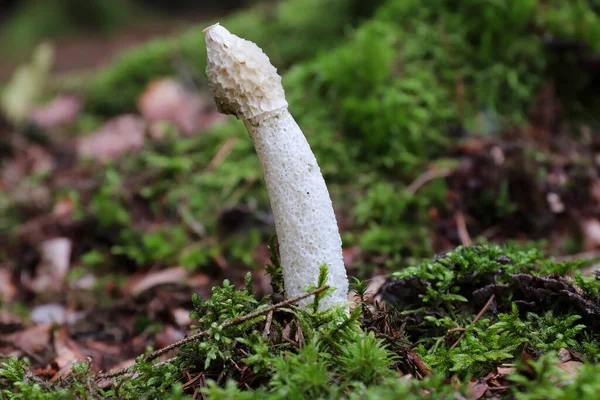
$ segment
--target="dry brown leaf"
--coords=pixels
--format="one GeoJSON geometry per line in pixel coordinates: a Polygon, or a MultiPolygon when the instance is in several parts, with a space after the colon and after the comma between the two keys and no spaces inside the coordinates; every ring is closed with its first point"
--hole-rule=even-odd
{"type": "Polygon", "coordinates": [[[78,344],[70,338],[66,326],[54,332],[54,340],[53,340],[55,351],[57,355],[54,361],[61,370],[63,367],[71,365],[76,362],[81,362],[86,359],[80,349],[78,344]]]}
{"type": "Polygon", "coordinates": [[[0,334],[7,334],[19,330],[23,328],[23,322],[21,318],[5,310],[0,310],[0,334]]]}
{"type": "Polygon", "coordinates": [[[176,125],[183,133],[190,134],[198,130],[204,129],[211,125],[217,120],[223,117],[212,107],[212,103],[207,101],[196,93],[190,91],[178,82],[169,78],[156,80],[150,83],[138,101],[138,107],[142,115],[148,120],[152,122],[161,121],[169,121],[176,125]]]}
{"type": "Polygon", "coordinates": [[[569,350],[565,349],[566,348],[561,348],[559,351],[558,355],[559,361],[564,363],[565,362],[572,360],[570,359],[572,358],[570,353],[569,350]]]}
{"type": "Polygon", "coordinates": [[[69,269],[72,246],[72,241],[68,238],[59,237],[44,241],[40,246],[41,261],[36,270],[36,276],[31,283],[31,289],[37,293],[47,292],[48,290],[59,291],[63,288],[63,281],[69,269]]]}
{"type": "Polygon", "coordinates": [[[560,363],[556,366],[564,371],[570,377],[575,377],[579,374],[579,370],[583,367],[584,363],[577,361],[568,361],[566,362],[560,363]]]}
{"type": "Polygon", "coordinates": [[[29,119],[46,129],[50,129],[66,125],[74,121],[77,117],[82,107],[81,101],[76,96],[59,96],[47,104],[33,109],[29,112],[29,119]]]}
{"type": "Polygon", "coordinates": [[[57,355],[54,361],[59,368],[59,370],[50,380],[51,383],[70,375],[74,364],[84,362],[90,362],[91,360],[83,355],[77,343],[69,338],[67,328],[61,328],[54,333],[54,347],[57,355]]]}
{"type": "Polygon", "coordinates": [[[516,368],[512,367],[498,367],[497,370],[498,375],[499,373],[499,377],[504,377],[512,374],[516,372],[516,368]]]}
{"type": "Polygon", "coordinates": [[[128,279],[122,289],[124,294],[130,294],[135,296],[155,286],[167,284],[181,284],[186,283],[187,279],[189,276],[189,271],[182,267],[176,267],[167,269],[143,274],[135,275],[128,279]]]}
{"type": "Polygon", "coordinates": [[[19,350],[23,350],[29,353],[37,353],[47,349],[50,343],[50,332],[52,325],[50,324],[44,324],[40,325],[36,325],[26,329],[7,335],[0,335],[1,340],[13,345],[19,350]]]}
{"type": "Polygon", "coordinates": [[[468,399],[475,400],[481,398],[489,388],[488,384],[486,382],[478,381],[476,382],[468,382],[467,397],[468,399]]]}
{"type": "Polygon", "coordinates": [[[7,268],[0,268],[0,303],[5,304],[10,304],[14,300],[17,290],[15,285],[12,279],[12,272],[7,268]]]}
{"type": "Polygon", "coordinates": [[[192,321],[189,316],[190,312],[189,310],[182,308],[177,308],[172,310],[171,311],[172,315],[175,322],[181,327],[189,327],[190,324],[191,326],[192,321]]]}
{"type": "Polygon", "coordinates": [[[80,139],[77,144],[77,152],[79,156],[103,161],[117,159],[122,153],[140,149],[144,146],[145,140],[145,132],[147,125],[142,118],[134,115],[122,115],[111,120],[97,131],[86,136],[80,139]]]}
{"type": "Polygon", "coordinates": [[[198,273],[192,276],[188,279],[187,284],[191,287],[203,287],[209,285],[211,280],[210,279],[207,275],[198,273]]]}
{"type": "Polygon", "coordinates": [[[582,221],[581,226],[582,231],[584,235],[584,245],[583,243],[584,250],[591,250],[600,247],[600,221],[592,218],[582,221]]]}

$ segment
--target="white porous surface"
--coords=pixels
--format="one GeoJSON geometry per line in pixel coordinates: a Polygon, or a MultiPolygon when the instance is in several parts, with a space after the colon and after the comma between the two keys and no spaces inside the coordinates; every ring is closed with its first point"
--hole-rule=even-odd
{"type": "MultiPolygon", "coordinates": [[[[316,285],[321,264],[327,264],[329,275],[328,284],[337,289],[332,295],[324,298],[320,304],[320,309],[325,309],[335,304],[347,304],[348,281],[343,260],[341,240],[331,200],[321,171],[306,139],[296,122],[285,107],[273,112],[260,115],[244,122],[251,136],[262,166],[275,222],[284,277],[285,287],[288,297],[293,297],[303,294],[307,286],[316,285]]],[[[307,299],[301,305],[307,305],[313,299],[307,299]]]]}
{"type": "Polygon", "coordinates": [[[217,24],[204,29],[207,52],[207,64],[206,71],[210,87],[213,92],[215,100],[220,112],[234,115],[239,119],[245,120],[267,112],[273,111],[288,106],[281,82],[281,78],[265,53],[254,43],[240,38],[232,34],[227,29],[217,24]]]}

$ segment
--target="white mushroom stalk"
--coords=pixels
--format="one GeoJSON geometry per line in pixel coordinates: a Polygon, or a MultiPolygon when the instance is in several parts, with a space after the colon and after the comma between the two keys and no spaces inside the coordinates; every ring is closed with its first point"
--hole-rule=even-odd
{"type": "MultiPolygon", "coordinates": [[[[267,56],[256,44],[233,35],[225,28],[217,24],[205,29],[205,37],[207,49],[207,73],[209,84],[220,112],[234,115],[244,123],[252,139],[263,170],[275,222],[286,293],[289,298],[302,294],[307,287],[317,285],[320,265],[326,264],[329,272],[328,284],[337,290],[320,302],[320,309],[325,309],[335,304],[347,304],[348,281],[343,261],[341,240],[331,200],[318,164],[303,133],[289,111],[280,77],[267,56]]],[[[300,305],[309,304],[309,298],[300,305]]]]}

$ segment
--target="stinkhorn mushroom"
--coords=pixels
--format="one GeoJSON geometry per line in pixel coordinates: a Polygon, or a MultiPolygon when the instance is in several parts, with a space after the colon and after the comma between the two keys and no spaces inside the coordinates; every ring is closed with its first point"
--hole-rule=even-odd
{"type": "MultiPolygon", "coordinates": [[[[303,293],[307,287],[317,285],[320,265],[326,264],[329,274],[328,284],[337,290],[320,302],[320,309],[326,309],[335,304],[345,305],[347,301],[348,281],[343,260],[341,240],[331,200],[321,171],[305,137],[289,111],[280,77],[268,57],[256,44],[236,36],[217,24],[204,29],[207,52],[207,64],[206,71],[209,84],[220,112],[233,115],[243,121],[250,135],[261,164],[274,218],[286,293],[288,297],[295,297],[303,293]]],[[[307,299],[301,305],[306,305],[311,299],[307,299]]]]}

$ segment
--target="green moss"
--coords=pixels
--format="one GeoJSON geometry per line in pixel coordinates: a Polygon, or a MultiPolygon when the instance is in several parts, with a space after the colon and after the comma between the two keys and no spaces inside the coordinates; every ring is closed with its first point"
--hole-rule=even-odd
{"type": "Polygon", "coordinates": [[[535,354],[568,349],[593,362],[597,361],[599,332],[594,322],[595,314],[587,314],[587,306],[582,308],[574,297],[580,296],[583,303],[596,301],[595,288],[597,281],[591,286],[582,285],[574,288],[575,283],[558,277],[570,275],[579,263],[557,263],[544,257],[536,249],[522,250],[491,245],[483,245],[459,249],[413,267],[406,268],[394,274],[397,279],[384,293],[384,297],[398,304],[399,312],[417,323],[406,328],[410,340],[421,343],[416,350],[434,370],[466,376],[482,376],[501,363],[513,360],[526,349],[535,354]],[[574,295],[572,304],[559,296],[560,290],[570,290],[574,295]],[[491,315],[474,321],[472,317],[482,309],[491,315]],[[490,304],[494,311],[489,313],[490,304]],[[486,301],[494,302],[485,306],[486,301]]]}
{"type": "MultiPolygon", "coordinates": [[[[586,73],[577,74],[578,83],[571,85],[572,79],[561,79],[552,54],[536,31],[550,32],[568,38],[581,38],[581,34],[551,21],[559,17],[579,26],[572,17],[583,12],[588,25],[593,25],[595,11],[586,1],[567,5],[535,1],[505,0],[494,2],[436,0],[432,2],[389,0],[371,3],[367,10],[360,10],[358,1],[303,2],[291,0],[270,11],[260,5],[222,22],[232,31],[261,45],[284,74],[283,80],[291,110],[311,143],[338,207],[354,209],[353,231],[345,235],[346,245],[356,245],[369,254],[383,254],[395,261],[424,257],[431,252],[431,215],[453,211],[446,210],[448,191],[442,178],[430,183],[415,196],[405,191],[406,184],[421,174],[432,160],[446,155],[457,141],[456,132],[489,135],[522,124],[543,81],[571,82],[558,94],[576,99],[589,85],[586,73]],[[336,16],[322,25],[320,15],[336,16]],[[361,21],[359,17],[373,15],[361,21]]],[[[129,169],[121,168],[122,174],[138,174],[140,169],[151,171],[152,177],[140,192],[156,217],[184,215],[201,223],[209,234],[216,232],[216,217],[224,206],[251,205],[258,213],[268,208],[259,165],[242,124],[230,121],[203,134],[201,139],[176,139],[138,156],[129,169]],[[205,169],[217,150],[227,141],[237,139],[231,153],[215,170],[205,169]]],[[[145,84],[153,78],[176,73],[176,65],[187,64],[186,70],[202,76],[205,63],[203,35],[199,27],[177,37],[155,41],[132,51],[93,78],[88,95],[89,114],[111,114],[132,109],[145,84]]],[[[521,213],[511,194],[514,185],[508,176],[487,192],[494,195],[466,204],[468,214],[477,218],[482,230],[521,213]]],[[[231,253],[234,258],[248,263],[254,239],[244,244],[209,249],[203,246],[185,256],[186,265],[210,263],[210,254],[231,253]]],[[[101,209],[123,210],[106,198],[92,212],[103,220],[117,218],[125,222],[125,212],[104,215],[101,209]]]]}
{"type": "MultiPolygon", "coordinates": [[[[399,393],[410,399],[421,398],[424,390],[436,398],[445,398],[456,393],[466,394],[468,377],[478,379],[492,372],[501,363],[518,363],[522,352],[527,351],[536,361],[508,378],[515,384],[510,390],[518,398],[572,398],[576,394],[592,392],[598,389],[597,380],[592,379],[597,370],[600,337],[594,321],[580,317],[568,307],[560,307],[552,295],[542,312],[523,312],[510,295],[498,301],[475,319],[480,309],[464,301],[470,294],[454,290],[452,284],[439,285],[440,281],[451,280],[457,285],[465,285],[468,279],[493,273],[499,284],[519,274],[543,274],[556,281],[549,287],[561,284],[557,276],[567,274],[574,266],[546,260],[533,250],[521,250],[491,246],[478,246],[471,248],[460,248],[446,256],[403,271],[400,275],[404,281],[420,279],[420,286],[431,288],[425,296],[387,310],[360,305],[348,315],[341,307],[319,312],[317,303],[310,310],[292,307],[276,311],[270,318],[268,336],[264,336],[267,316],[263,315],[226,327],[221,324],[269,306],[270,298],[258,300],[252,291],[251,276],[247,275],[245,288],[236,289],[227,281],[212,290],[212,296],[205,301],[194,295],[191,318],[199,321],[196,329],[209,331],[203,340],[184,345],[174,362],[154,367],[151,363],[138,360],[133,378],[121,377],[116,385],[96,392],[101,397],[132,399],[148,396],[161,399],[180,398],[182,388],[176,385],[184,371],[204,374],[210,379],[204,392],[213,398],[331,398],[397,398],[399,393]],[[434,375],[421,381],[400,379],[396,369],[405,370],[409,361],[407,340],[420,343],[413,349],[431,368],[434,375]],[[553,350],[566,349],[585,362],[568,384],[556,385],[566,379],[556,368],[553,350]],[[283,340],[290,333],[302,336],[302,346],[283,340]],[[456,384],[446,384],[451,376],[456,384]]],[[[51,385],[44,382],[26,385],[28,366],[13,358],[0,365],[0,381],[8,398],[17,398],[24,393],[41,399],[74,398],[77,394],[96,390],[83,366],[68,380],[51,385]]],[[[358,282],[353,285],[360,298],[364,297],[368,284],[358,282]]],[[[487,286],[484,281],[470,280],[480,290],[487,286]]],[[[322,268],[319,284],[326,283],[326,268],[322,268]]]]}
{"type": "MultiPolygon", "coordinates": [[[[309,58],[342,40],[346,29],[356,24],[360,18],[367,17],[380,1],[369,2],[369,6],[359,7],[362,2],[355,0],[329,0],[325,2],[317,0],[290,0],[273,8],[272,5],[259,5],[252,9],[243,11],[221,23],[237,35],[261,44],[275,65],[283,69],[295,62],[309,58]],[[322,15],[329,15],[328,24],[320,23],[322,15]]],[[[168,75],[175,75],[183,69],[197,77],[203,76],[206,62],[203,27],[199,27],[172,38],[155,40],[133,50],[124,53],[108,67],[96,74],[86,92],[86,107],[91,113],[111,115],[133,110],[137,100],[145,87],[151,80],[168,75]]]]}

